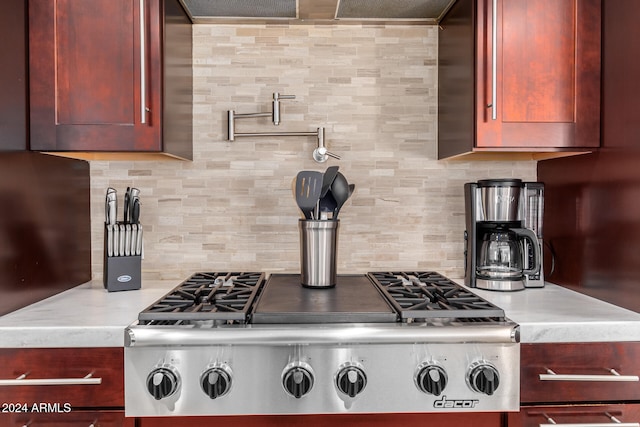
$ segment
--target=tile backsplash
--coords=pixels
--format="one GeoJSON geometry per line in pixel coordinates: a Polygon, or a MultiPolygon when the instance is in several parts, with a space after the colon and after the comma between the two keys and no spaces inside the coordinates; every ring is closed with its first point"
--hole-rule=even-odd
{"type": "Polygon", "coordinates": [[[194,162],[91,161],[92,269],[94,279],[102,277],[103,199],[108,185],[119,190],[120,198],[128,185],[141,189],[141,220],[145,228],[143,278],[183,279],[194,271],[234,271],[299,272],[298,210],[290,189],[299,169],[323,170],[336,164],[357,190],[342,210],[338,254],[338,273],[357,273],[386,269],[435,270],[455,278],[463,276],[464,183],[487,177],[516,177],[534,181],[536,162],[437,161],[437,26],[256,25],[195,25],[194,34],[194,162]],[[326,146],[343,158],[318,165],[311,157],[317,141],[314,137],[242,137],[233,142],[226,141],[227,110],[245,113],[270,111],[273,92],[297,96],[295,100],[282,100],[281,125],[276,128],[268,118],[236,119],[236,132],[312,131],[324,126],[326,146]]]}

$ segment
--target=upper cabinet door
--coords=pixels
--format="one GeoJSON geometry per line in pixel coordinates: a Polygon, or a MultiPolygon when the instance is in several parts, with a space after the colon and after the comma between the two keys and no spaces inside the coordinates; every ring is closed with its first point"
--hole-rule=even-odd
{"type": "Polygon", "coordinates": [[[477,147],[557,147],[598,147],[600,139],[600,71],[601,5],[599,0],[485,0],[478,2],[477,65],[477,147]]]}
{"type": "Polygon", "coordinates": [[[160,19],[159,2],[154,0],[33,0],[29,2],[29,19],[30,111],[31,149],[45,151],[162,151],[160,127],[161,109],[161,80],[160,19]]]}
{"type": "Polygon", "coordinates": [[[440,23],[439,45],[438,136],[439,159],[472,153],[482,155],[489,153],[525,153],[537,158],[562,152],[587,152],[600,145],[601,6],[600,0],[458,0],[440,23]]]}

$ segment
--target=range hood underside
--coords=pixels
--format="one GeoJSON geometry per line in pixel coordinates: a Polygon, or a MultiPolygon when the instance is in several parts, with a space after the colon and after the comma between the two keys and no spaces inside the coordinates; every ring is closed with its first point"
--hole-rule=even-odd
{"type": "Polygon", "coordinates": [[[195,24],[202,23],[307,23],[370,24],[376,23],[389,24],[409,24],[436,25],[456,0],[180,0],[195,24]]]}

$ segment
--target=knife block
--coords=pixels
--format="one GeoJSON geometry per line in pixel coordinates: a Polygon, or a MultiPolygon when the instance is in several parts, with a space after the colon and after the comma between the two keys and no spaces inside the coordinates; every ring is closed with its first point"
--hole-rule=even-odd
{"type": "Polygon", "coordinates": [[[108,235],[107,224],[105,224],[104,231],[104,241],[103,284],[105,289],[109,292],[132,290],[137,290],[141,288],[141,255],[117,256],[108,256],[108,235]]]}

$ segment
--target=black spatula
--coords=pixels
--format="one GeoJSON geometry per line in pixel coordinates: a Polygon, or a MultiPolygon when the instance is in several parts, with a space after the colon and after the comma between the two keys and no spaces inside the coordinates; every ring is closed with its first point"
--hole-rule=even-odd
{"type": "Polygon", "coordinates": [[[314,212],[318,203],[322,191],[323,173],[316,171],[301,171],[297,174],[295,188],[295,197],[297,205],[303,213],[306,219],[314,219],[314,212]]]}

